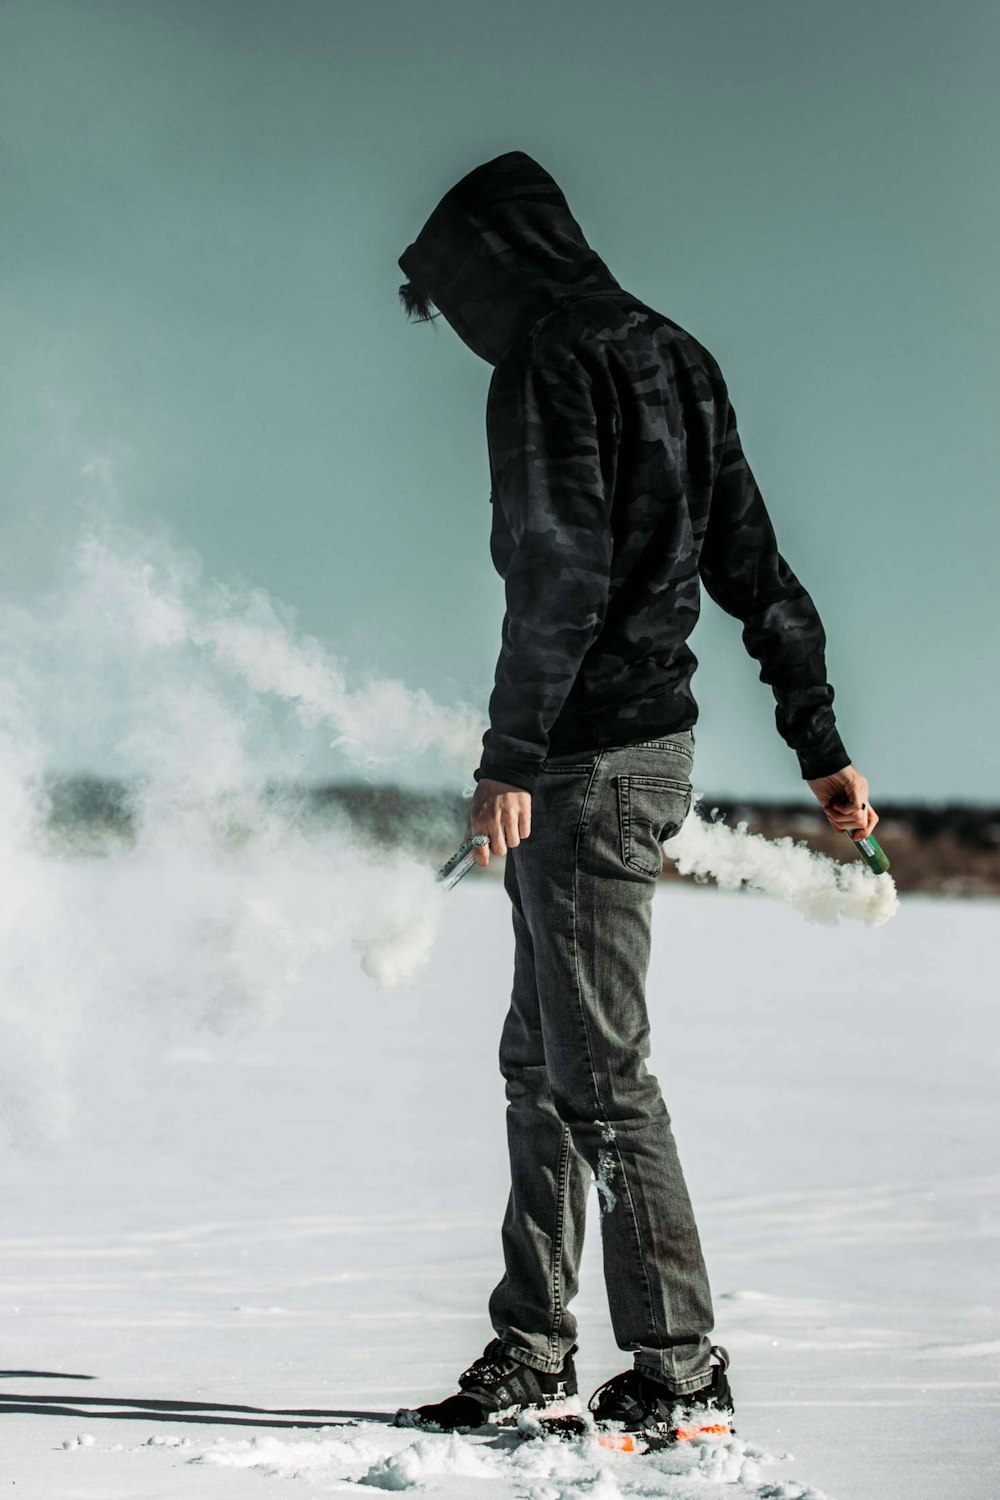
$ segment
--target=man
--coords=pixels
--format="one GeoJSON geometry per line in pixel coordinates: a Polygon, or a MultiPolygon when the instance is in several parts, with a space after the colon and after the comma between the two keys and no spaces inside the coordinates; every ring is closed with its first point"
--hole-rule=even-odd
{"type": "Polygon", "coordinates": [[[459,1393],[396,1418],[404,1424],[469,1428],[575,1395],[576,1322],[572,1312],[590,1179],[596,1180],[610,1313],[617,1342],[635,1361],[591,1398],[595,1418],[665,1438],[724,1427],[732,1412],[725,1350],[710,1343],[714,1313],[696,1225],[658,1081],[648,1072],[649,1030],[644,989],[649,958],[651,906],[666,840],[689,812],[697,708],[689,685],[697,662],[686,642],[698,618],[700,586],[743,624],[743,641],[776,699],[776,724],[833,826],[863,838],[876,826],[866,780],[850,763],[836,728],[824,658],[825,634],[811,598],[779,553],[767,511],[741,447],[734,411],[719,364],[691,334],[622,288],[588,244],[551,175],[530,156],[513,150],[475,168],[449,190],[401,257],[403,307],[424,322],[440,313],[470,348],[493,367],[487,405],[494,565],[505,580],[506,614],[468,830],[489,835],[478,863],[503,855],[515,937],[513,991],[499,1051],[506,1090],[511,1189],[502,1234],[505,1271],[488,1304],[495,1337],[459,1380],[459,1393]]]}

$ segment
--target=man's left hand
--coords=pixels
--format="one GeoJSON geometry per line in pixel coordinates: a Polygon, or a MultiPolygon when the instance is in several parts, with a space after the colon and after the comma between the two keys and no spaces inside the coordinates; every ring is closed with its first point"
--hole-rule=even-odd
{"type": "Polygon", "coordinates": [[[474,847],[476,863],[484,867],[488,865],[490,854],[502,856],[531,835],[531,794],[525,790],[497,781],[484,778],[479,781],[473,798],[466,831],[467,835],[481,833],[489,836],[490,843],[474,847]]]}
{"type": "Polygon", "coordinates": [[[869,787],[867,780],[852,763],[830,776],[809,779],[808,784],[821,804],[830,824],[839,831],[848,833],[857,842],[871,834],[879,819],[868,801],[869,787]]]}

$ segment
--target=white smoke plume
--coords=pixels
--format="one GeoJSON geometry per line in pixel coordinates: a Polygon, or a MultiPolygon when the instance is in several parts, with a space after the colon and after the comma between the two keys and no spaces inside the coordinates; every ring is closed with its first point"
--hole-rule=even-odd
{"type": "Polygon", "coordinates": [[[664,856],[675,861],[680,875],[692,875],[698,881],[714,880],[723,890],[749,889],[783,901],[813,923],[835,926],[842,918],[857,920],[875,928],[896,914],[899,904],[895,884],[890,874],[875,875],[858,857],[856,864],[841,864],[789,837],[773,840],[748,832],[746,821],[729,828],[723,821],[703,818],[700,811],[702,793],[694,794],[691,812],[677,835],[663,844],[664,856]]]}
{"type": "Polygon", "coordinates": [[[302,727],[333,729],[332,747],[341,748],[360,768],[371,769],[429,751],[467,773],[478,760],[484,726],[476,712],[466,705],[439,708],[422,688],[414,690],[395,680],[379,680],[351,689],[339,663],[316,638],[296,633],[293,616],[261,588],[232,588],[216,582],[201,584],[196,561],[146,537],[125,538],[119,530],[113,537],[86,536],[73,557],[75,618],[102,616],[120,632],[137,656],[202,657],[258,695],[271,695],[292,705],[302,727]]]}
{"type": "Polygon", "coordinates": [[[430,857],[362,844],[344,813],[302,818],[303,805],[271,795],[275,779],[294,783],[303,741],[334,738],[350,764],[366,769],[426,750],[468,774],[478,752],[480,728],[468,708],[438,710],[427,695],[388,681],[349,688],[342,670],[319,642],[295,635],[294,621],[262,592],[202,583],[197,562],[164,540],[89,528],[48,595],[31,608],[4,606],[0,619],[0,1110],[10,1135],[24,1145],[44,1144],[71,1129],[83,1056],[92,1088],[154,1065],[165,1044],[197,1027],[235,1034],[273,1018],[331,950],[349,948],[376,990],[387,991],[416,980],[433,952],[444,908],[430,857]],[[87,758],[92,744],[106,746],[111,765],[97,764],[127,785],[129,836],[83,851],[53,829],[50,773],[65,768],[67,748],[87,758]]]}

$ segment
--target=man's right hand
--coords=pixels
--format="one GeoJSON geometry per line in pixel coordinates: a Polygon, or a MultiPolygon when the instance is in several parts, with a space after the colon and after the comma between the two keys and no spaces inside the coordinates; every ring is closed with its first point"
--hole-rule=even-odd
{"type": "Polygon", "coordinates": [[[491,839],[488,845],[474,846],[475,862],[482,867],[488,866],[490,854],[502,856],[530,836],[532,803],[531,793],[498,781],[483,778],[478,782],[467,824],[466,834],[485,833],[491,839]]]}
{"type": "Polygon", "coordinates": [[[869,787],[866,778],[851,764],[835,774],[809,780],[808,784],[820,803],[831,825],[839,831],[848,832],[857,841],[871,833],[880,819],[868,801],[869,787]]]}

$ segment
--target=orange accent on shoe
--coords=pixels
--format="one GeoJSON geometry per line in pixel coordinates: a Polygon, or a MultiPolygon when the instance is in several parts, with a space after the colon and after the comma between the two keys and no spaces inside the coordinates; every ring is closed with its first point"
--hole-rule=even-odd
{"type": "MultiPolygon", "coordinates": [[[[597,1442],[602,1446],[611,1450],[629,1453],[640,1453],[646,1451],[645,1443],[640,1444],[634,1435],[627,1433],[597,1433],[597,1442]]],[[[674,1438],[678,1441],[690,1441],[706,1435],[728,1435],[731,1430],[728,1424],[722,1423],[702,1426],[688,1429],[679,1428],[674,1430],[674,1438]]]]}
{"type": "Polygon", "coordinates": [[[600,1445],[613,1450],[630,1453],[641,1451],[638,1446],[635,1437],[629,1434],[623,1433],[619,1434],[599,1434],[596,1439],[600,1445]]]}
{"type": "Polygon", "coordinates": [[[675,1430],[675,1439],[679,1441],[692,1440],[703,1435],[712,1434],[728,1434],[730,1429],[728,1424],[703,1425],[696,1428],[685,1429],[679,1428],[675,1430]]]}

